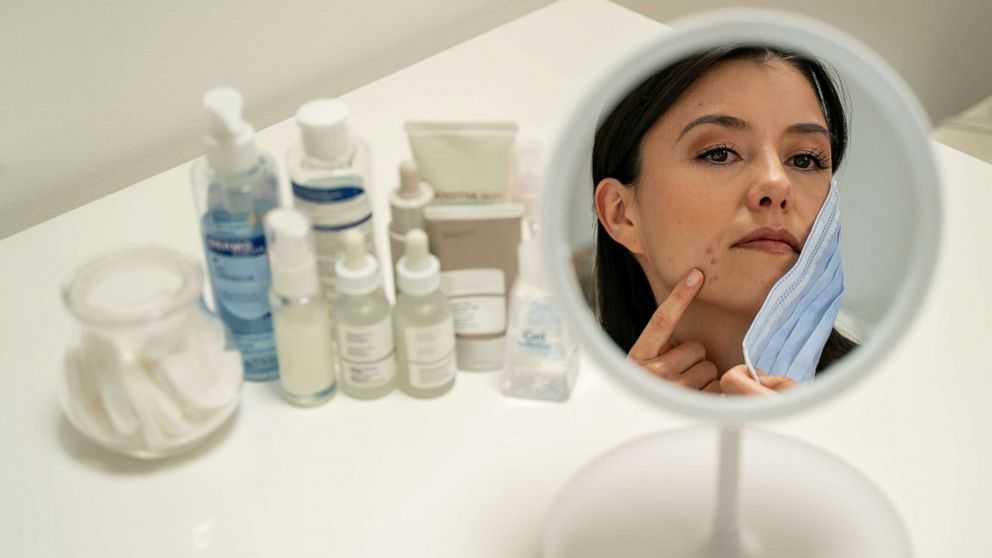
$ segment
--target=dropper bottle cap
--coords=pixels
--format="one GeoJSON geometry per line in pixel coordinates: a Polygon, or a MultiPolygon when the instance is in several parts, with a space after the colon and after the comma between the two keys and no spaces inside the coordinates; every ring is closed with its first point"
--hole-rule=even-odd
{"type": "Polygon", "coordinates": [[[352,152],[352,140],[348,124],[350,112],[347,106],[343,102],[336,99],[318,99],[304,104],[297,111],[296,117],[301,133],[304,152],[309,157],[326,161],[336,161],[349,157],[352,152]]]}
{"type": "Polygon", "coordinates": [[[400,186],[391,193],[390,200],[392,219],[390,228],[397,233],[404,234],[413,229],[423,227],[423,209],[433,201],[434,193],[431,187],[420,181],[419,169],[415,161],[405,161],[400,164],[400,186]]]}
{"type": "Polygon", "coordinates": [[[365,251],[365,239],[364,234],[356,230],[348,230],[344,234],[345,255],[336,262],[335,268],[337,289],[344,295],[361,296],[374,292],[381,285],[381,277],[376,259],[365,251]]]}
{"type": "Polygon", "coordinates": [[[421,296],[432,294],[440,288],[440,265],[438,259],[428,252],[428,237],[422,229],[413,229],[406,234],[405,245],[405,253],[397,263],[397,272],[400,291],[408,295],[421,296]]]}
{"type": "Polygon", "coordinates": [[[243,97],[236,89],[221,87],[209,90],[201,100],[208,118],[207,132],[205,136],[206,156],[209,165],[214,172],[221,175],[230,175],[248,172],[258,164],[259,156],[254,140],[254,128],[243,120],[243,97]]]}
{"type": "Polygon", "coordinates": [[[278,294],[289,297],[308,297],[320,295],[320,288],[312,227],[308,218],[297,210],[290,208],[277,208],[268,212],[264,220],[265,225],[267,248],[272,277],[272,290],[278,294]]]}

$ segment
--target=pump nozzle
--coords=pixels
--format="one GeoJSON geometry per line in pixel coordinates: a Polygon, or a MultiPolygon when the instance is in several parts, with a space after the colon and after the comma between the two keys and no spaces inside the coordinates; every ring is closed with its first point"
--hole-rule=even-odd
{"type": "Polygon", "coordinates": [[[278,208],[270,211],[265,218],[266,243],[272,276],[272,289],[278,293],[290,296],[311,296],[319,293],[319,289],[314,242],[310,221],[299,211],[288,208],[278,208]]]}
{"type": "Polygon", "coordinates": [[[221,87],[209,90],[204,96],[202,102],[207,114],[208,120],[206,138],[206,154],[209,165],[217,173],[221,175],[239,174],[250,170],[258,164],[259,156],[253,140],[254,128],[242,119],[243,97],[236,89],[221,87]]]}
{"type": "Polygon", "coordinates": [[[207,111],[209,122],[208,128],[210,134],[218,138],[237,136],[245,124],[242,118],[243,102],[242,95],[235,89],[223,87],[219,87],[209,90],[204,96],[202,102],[207,111]]]}

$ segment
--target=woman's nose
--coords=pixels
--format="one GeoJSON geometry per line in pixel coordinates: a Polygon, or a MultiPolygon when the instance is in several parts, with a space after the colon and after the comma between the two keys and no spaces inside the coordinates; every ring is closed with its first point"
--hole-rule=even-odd
{"type": "Polygon", "coordinates": [[[790,211],[793,204],[793,192],[791,183],[782,164],[775,155],[765,155],[756,167],[756,176],[747,197],[748,207],[754,211],[767,210],[790,211]]]}

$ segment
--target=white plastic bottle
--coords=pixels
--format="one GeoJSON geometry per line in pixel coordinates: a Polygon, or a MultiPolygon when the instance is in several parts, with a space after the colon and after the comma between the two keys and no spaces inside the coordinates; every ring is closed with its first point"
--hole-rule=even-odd
{"type": "Polygon", "coordinates": [[[397,270],[399,290],[394,315],[394,327],[397,347],[398,383],[400,389],[411,396],[425,398],[434,397],[444,394],[453,387],[455,380],[455,340],[452,313],[446,298],[440,290],[440,267],[438,259],[429,253],[427,236],[422,229],[414,229],[407,234],[405,255],[398,261],[397,270]]]}
{"type": "Polygon", "coordinates": [[[243,100],[240,93],[230,88],[216,88],[207,92],[202,101],[210,122],[205,137],[206,156],[192,168],[192,181],[215,308],[231,334],[243,360],[245,379],[256,381],[276,380],[278,372],[268,295],[270,283],[270,272],[262,223],[266,213],[278,205],[278,173],[273,159],[256,148],[253,127],[242,119],[243,100]]]}
{"type": "Polygon", "coordinates": [[[384,396],[395,388],[396,366],[391,306],[383,290],[381,272],[376,259],[365,251],[364,237],[357,231],[351,230],[344,233],[345,256],[336,263],[336,278],[339,295],[333,306],[337,346],[341,375],[341,389],[351,397],[362,399],[372,399],[384,396]]]}
{"type": "Polygon", "coordinates": [[[372,223],[371,181],[368,148],[364,141],[351,133],[348,126],[349,110],[340,100],[322,99],[309,102],[301,106],[296,115],[302,138],[288,151],[288,164],[292,187],[294,206],[306,215],[313,223],[320,276],[325,296],[333,300],[337,295],[334,278],[336,262],[343,252],[342,234],[348,230],[358,230],[363,234],[368,253],[376,254],[372,223]]]}
{"type": "Polygon", "coordinates": [[[321,296],[311,223],[305,216],[293,209],[281,208],[272,211],[266,216],[265,223],[272,273],[272,286],[270,295],[280,371],[280,381],[283,397],[295,405],[314,406],[325,402],[336,393],[335,366],[329,303],[321,296]]]}
{"type": "Polygon", "coordinates": [[[434,200],[434,193],[432,188],[420,180],[418,165],[413,161],[404,161],[400,166],[400,185],[390,193],[391,220],[389,226],[390,246],[394,275],[396,269],[396,265],[404,250],[406,233],[417,228],[423,229],[423,209],[434,200]]]}
{"type": "Polygon", "coordinates": [[[536,234],[518,246],[519,272],[510,297],[510,317],[507,331],[505,364],[500,379],[501,391],[506,395],[525,398],[561,401],[568,399],[575,381],[578,369],[578,355],[577,346],[571,339],[565,323],[554,304],[545,282],[538,240],[536,234]]]}

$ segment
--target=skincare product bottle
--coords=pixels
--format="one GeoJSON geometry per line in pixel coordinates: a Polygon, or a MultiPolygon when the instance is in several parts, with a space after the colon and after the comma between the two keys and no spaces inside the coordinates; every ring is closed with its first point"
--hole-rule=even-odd
{"type": "Polygon", "coordinates": [[[270,272],[262,223],[265,214],[278,205],[278,178],[274,159],[255,148],[253,127],[242,119],[242,95],[233,89],[218,88],[209,91],[202,100],[210,120],[206,135],[206,156],[193,167],[192,180],[215,307],[232,336],[243,359],[245,379],[255,381],[274,380],[279,377],[268,295],[270,272]]]}
{"type": "Polygon", "coordinates": [[[284,397],[293,404],[304,406],[319,405],[333,396],[336,388],[330,314],[327,301],[321,296],[311,223],[305,216],[293,209],[281,208],[270,212],[264,220],[273,277],[270,299],[273,312],[282,392],[284,397]]]}
{"type": "Polygon", "coordinates": [[[546,289],[538,240],[535,236],[519,245],[519,274],[510,298],[510,315],[507,335],[505,364],[500,381],[501,390],[505,395],[525,398],[564,401],[569,397],[578,371],[577,345],[571,340],[564,321],[554,305],[550,292],[546,289]]]}
{"type": "Polygon", "coordinates": [[[518,129],[514,122],[506,121],[474,122],[443,122],[409,121],[405,126],[412,153],[419,166],[422,177],[434,189],[437,204],[459,204],[500,203],[508,201],[511,175],[514,140],[518,129]]]}
{"type": "Polygon", "coordinates": [[[423,229],[423,209],[435,199],[433,189],[425,183],[420,181],[419,170],[415,161],[406,161],[400,164],[400,186],[390,193],[391,221],[389,227],[390,245],[394,276],[396,268],[396,264],[403,253],[406,233],[414,229],[423,229]]]}
{"type": "Polygon", "coordinates": [[[324,295],[333,300],[337,295],[334,279],[336,261],[343,251],[342,233],[353,228],[363,234],[368,253],[375,254],[375,245],[372,222],[372,202],[370,198],[369,151],[366,143],[349,131],[349,109],[340,100],[322,99],[309,102],[301,106],[296,116],[302,139],[291,147],[288,154],[288,162],[294,206],[306,215],[313,223],[319,270],[324,295]]]}
{"type": "Polygon", "coordinates": [[[336,263],[336,273],[339,295],[333,306],[337,346],[341,375],[341,389],[351,397],[362,399],[371,399],[380,397],[393,390],[396,374],[396,365],[391,306],[384,293],[379,265],[373,256],[366,253],[363,235],[357,231],[351,230],[344,233],[345,256],[336,263]]]}
{"type": "Polygon", "coordinates": [[[517,247],[521,238],[521,220],[525,211],[521,203],[450,205],[432,205],[424,209],[424,218],[433,251],[439,259],[441,267],[441,287],[452,308],[456,334],[457,368],[464,371],[495,371],[503,368],[507,313],[506,296],[515,281],[517,273],[517,247]]]}
{"type": "Polygon", "coordinates": [[[415,229],[407,234],[405,255],[400,259],[397,265],[399,288],[394,316],[394,330],[397,343],[398,383],[400,388],[409,395],[425,398],[439,396],[451,389],[455,381],[455,344],[452,314],[446,298],[440,291],[440,266],[437,258],[429,253],[427,236],[421,229],[415,229]]]}

